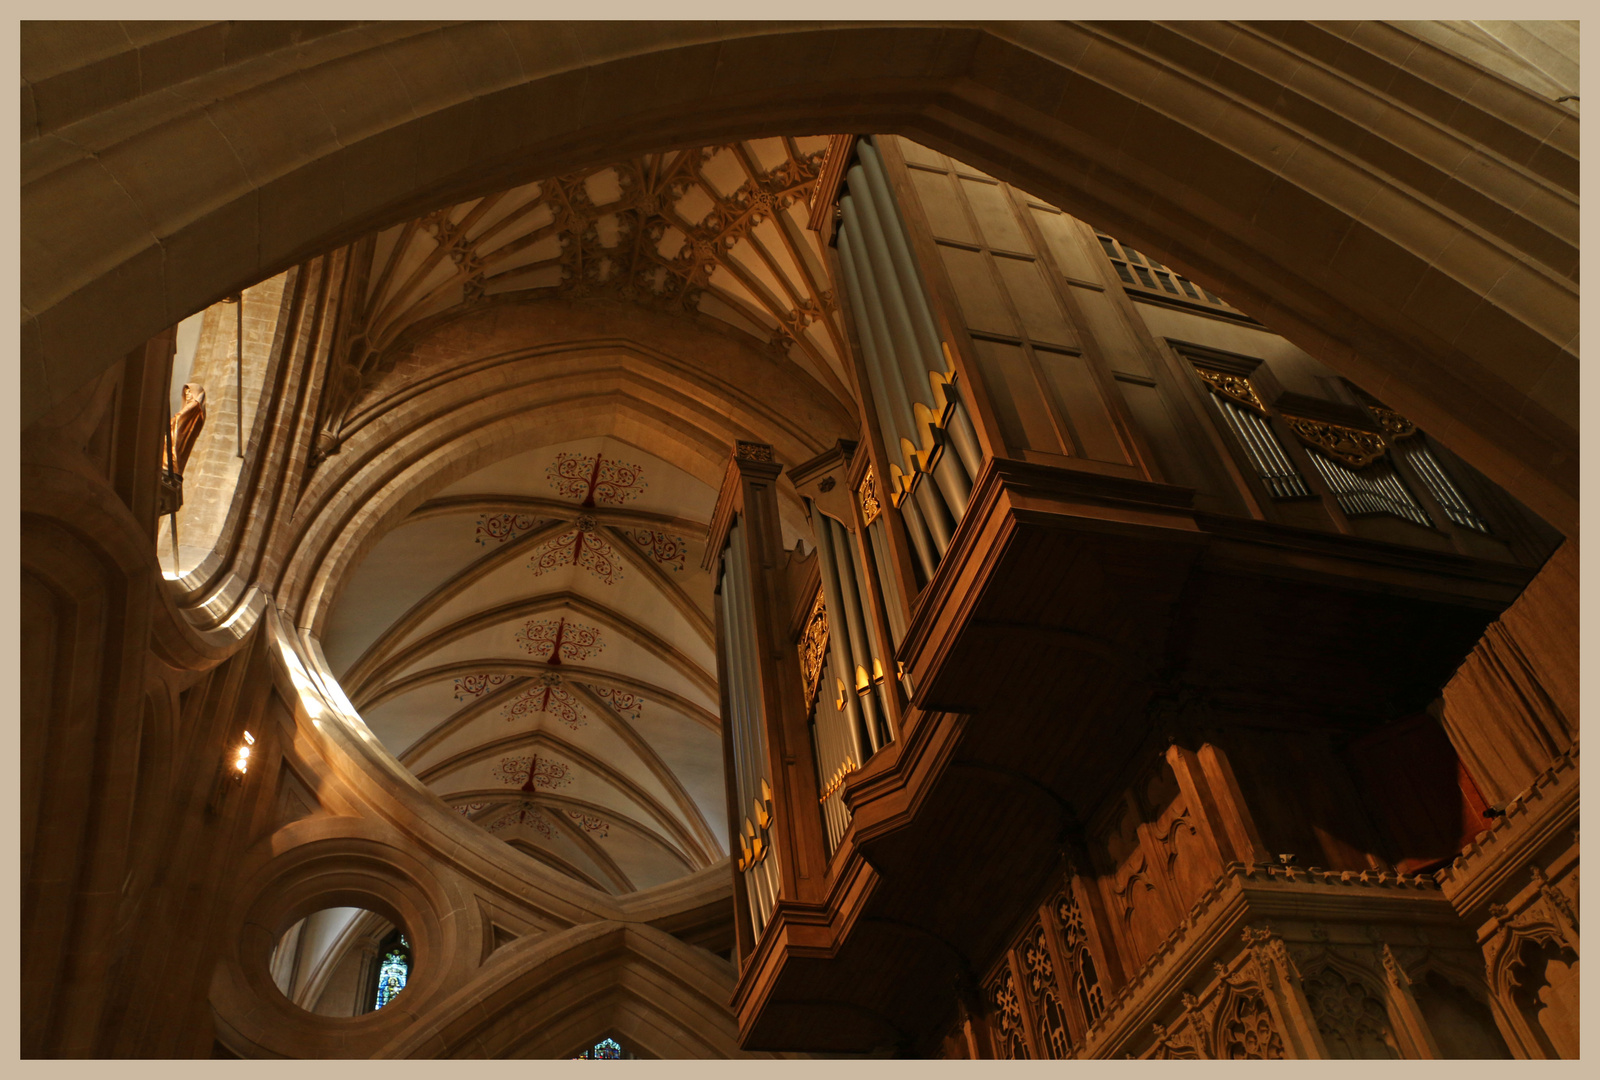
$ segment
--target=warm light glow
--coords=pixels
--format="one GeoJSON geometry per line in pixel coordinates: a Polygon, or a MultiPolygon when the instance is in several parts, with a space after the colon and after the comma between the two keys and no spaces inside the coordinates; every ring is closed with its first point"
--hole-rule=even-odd
{"type": "Polygon", "coordinates": [[[241,779],[248,770],[248,760],[251,754],[251,745],[256,741],[250,732],[246,731],[242,734],[245,742],[236,748],[236,759],[232,765],[241,779]]]}
{"type": "Polygon", "coordinates": [[[314,721],[322,715],[325,710],[323,702],[319,699],[315,684],[307,672],[293,649],[285,642],[280,645],[280,650],[301,703],[310,718],[314,721]]]}

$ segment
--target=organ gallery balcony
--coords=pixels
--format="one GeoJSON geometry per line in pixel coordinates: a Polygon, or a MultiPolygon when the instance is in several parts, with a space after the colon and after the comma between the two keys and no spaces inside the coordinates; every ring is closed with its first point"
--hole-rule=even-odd
{"type": "MultiPolygon", "coordinates": [[[[720,644],[741,974],[733,1002],[748,1049],[928,1054],[970,1017],[996,1014],[995,963],[1056,889],[1081,907],[1102,997],[1130,985],[1203,894],[1240,867],[1311,868],[1414,889],[1452,857],[1485,808],[1428,708],[1490,623],[1516,597],[1555,544],[1545,525],[1361,389],[1320,376],[1304,353],[1267,360],[1236,348],[1272,335],[1209,293],[1179,307],[1118,283],[1132,259],[1171,280],[1175,272],[951,160],[900,140],[835,141],[834,190],[817,189],[843,281],[864,422],[861,437],[807,462],[771,462],[770,448],[745,443],[730,464],[708,550],[722,560],[720,644]],[[774,494],[784,469],[809,509],[815,545],[783,549],[774,494]]],[[[1231,961],[1218,941],[1188,942],[1196,960],[1231,961]]],[[[1058,954],[1059,996],[1071,998],[1069,963],[1058,954]]]]}

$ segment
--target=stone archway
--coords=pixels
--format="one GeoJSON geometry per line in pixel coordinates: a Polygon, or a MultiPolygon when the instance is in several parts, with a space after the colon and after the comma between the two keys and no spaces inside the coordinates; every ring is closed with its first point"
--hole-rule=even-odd
{"type": "Polygon", "coordinates": [[[1569,534],[1577,522],[1577,116],[1516,83],[1388,24],[898,24],[380,24],[273,42],[252,24],[183,30],[156,31],[138,44],[96,43],[106,24],[53,24],[48,48],[25,49],[23,176],[23,423],[30,423],[141,341],[204,305],[314,254],[430,207],[646,149],[776,133],[892,130],[948,151],[1139,244],[1257,315],[1326,363],[1382,396],[1569,534]],[[143,75],[88,99],[70,91],[76,69],[49,56],[92,56],[107,72],[132,63],[143,75]]]}

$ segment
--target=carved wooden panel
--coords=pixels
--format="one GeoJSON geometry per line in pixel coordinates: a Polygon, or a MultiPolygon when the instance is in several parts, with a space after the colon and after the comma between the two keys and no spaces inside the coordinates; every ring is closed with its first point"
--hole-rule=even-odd
{"type": "Polygon", "coordinates": [[[1332,1057],[1342,1059],[1398,1059],[1402,1057],[1381,998],[1360,979],[1347,975],[1332,965],[1303,978],[1302,984],[1314,1018],[1332,1057]]]}
{"type": "Polygon", "coordinates": [[[1241,989],[1229,989],[1217,1014],[1215,1038],[1219,1058],[1227,1060],[1281,1060],[1284,1056],[1282,1040],[1264,995],[1257,986],[1241,989]]]}
{"type": "Polygon", "coordinates": [[[1058,992],[1058,985],[1053,954],[1042,922],[1036,922],[1024,938],[1017,951],[1021,969],[1025,974],[1027,996],[1034,1028],[1042,1057],[1061,1061],[1069,1056],[1070,1043],[1067,1019],[1058,992]]]}
{"type": "Polygon", "coordinates": [[[944,282],[932,288],[936,297],[948,296],[955,307],[946,314],[966,332],[1001,430],[999,434],[1012,456],[1045,455],[1040,460],[1084,459],[1130,468],[1125,411],[1115,397],[1110,377],[1085,352],[1084,331],[1072,309],[1058,257],[1035,222],[1026,198],[1008,185],[935,152],[902,139],[884,140],[892,167],[901,163],[902,198],[912,231],[926,236],[944,282]]]}
{"type": "Polygon", "coordinates": [[[1123,952],[1123,967],[1136,970],[1176,926],[1191,903],[1215,876],[1215,857],[1190,818],[1190,810],[1166,761],[1159,758],[1113,809],[1101,831],[1101,847],[1109,872],[1099,881],[1123,952]]]}
{"type": "Polygon", "coordinates": [[[1031,1057],[1024,1030],[1020,999],[1007,957],[985,988],[987,1001],[991,1009],[991,1021],[996,1057],[1006,1059],[1027,1059],[1031,1057]]]}

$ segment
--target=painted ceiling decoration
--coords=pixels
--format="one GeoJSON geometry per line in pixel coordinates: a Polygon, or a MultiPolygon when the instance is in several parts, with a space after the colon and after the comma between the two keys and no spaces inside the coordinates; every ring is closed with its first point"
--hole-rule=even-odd
{"type": "Polygon", "coordinates": [[[483,304],[542,296],[611,298],[693,318],[704,325],[740,336],[768,355],[797,364],[843,402],[850,402],[844,330],[828,281],[822,249],[807,223],[809,198],[828,144],[825,137],[775,137],[656,154],[536,182],[451,206],[374,234],[354,247],[351,270],[358,286],[332,388],[324,448],[336,446],[342,416],[388,368],[406,343],[441,321],[483,304]]]}
{"type": "Polygon", "coordinates": [[[379,740],[450,808],[544,866],[606,892],[621,893],[658,885],[727,858],[710,574],[700,567],[715,490],[670,463],[614,437],[597,437],[517,452],[439,489],[374,544],[330,612],[321,645],[342,687],[379,740]]]}
{"type": "Polygon", "coordinates": [[[642,493],[647,486],[640,466],[606,458],[598,454],[591,456],[564,452],[559,454],[546,471],[547,477],[559,496],[578,499],[581,505],[588,508],[598,505],[620,505],[642,493]]]}
{"type": "Polygon", "coordinates": [[[600,629],[574,622],[570,626],[565,615],[557,619],[530,620],[516,632],[516,642],[533,657],[552,665],[558,665],[565,661],[589,660],[605,649],[600,629]]]}

